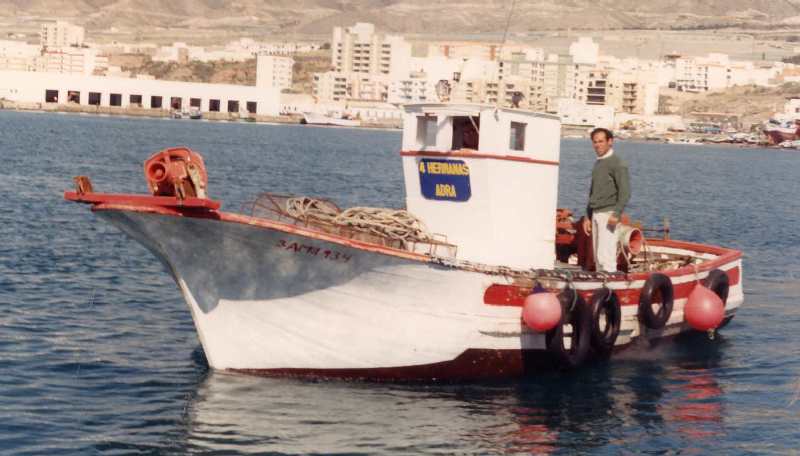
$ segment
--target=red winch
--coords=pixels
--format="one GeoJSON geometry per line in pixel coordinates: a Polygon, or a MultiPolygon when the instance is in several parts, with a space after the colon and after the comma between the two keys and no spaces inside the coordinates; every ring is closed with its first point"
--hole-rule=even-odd
{"type": "Polygon", "coordinates": [[[183,199],[188,197],[207,198],[206,190],[208,178],[202,157],[197,153],[187,148],[179,147],[166,149],[156,153],[144,162],[145,177],[148,183],[148,187],[154,196],[173,196],[183,199]]]}

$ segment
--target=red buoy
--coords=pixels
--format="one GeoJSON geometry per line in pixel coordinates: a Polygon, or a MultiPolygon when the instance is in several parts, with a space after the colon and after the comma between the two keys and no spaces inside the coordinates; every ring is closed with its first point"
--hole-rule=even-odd
{"type": "Polygon", "coordinates": [[[540,332],[545,332],[555,327],[561,321],[561,305],[556,294],[548,292],[530,294],[525,299],[522,312],[522,318],[526,325],[535,331],[540,332]]]}
{"type": "Polygon", "coordinates": [[[701,331],[706,331],[717,328],[724,318],[724,304],[720,297],[710,289],[698,284],[690,294],[684,309],[684,317],[687,323],[694,329],[701,331]]]}

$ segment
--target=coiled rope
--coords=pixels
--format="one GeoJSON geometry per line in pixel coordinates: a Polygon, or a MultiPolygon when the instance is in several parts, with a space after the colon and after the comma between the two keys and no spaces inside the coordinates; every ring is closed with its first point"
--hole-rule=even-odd
{"type": "Polygon", "coordinates": [[[354,207],[341,211],[333,204],[325,201],[307,197],[293,197],[286,200],[286,213],[292,217],[306,221],[315,221],[348,228],[377,236],[405,242],[430,242],[433,238],[422,221],[412,214],[405,210],[368,207],[354,207]]]}

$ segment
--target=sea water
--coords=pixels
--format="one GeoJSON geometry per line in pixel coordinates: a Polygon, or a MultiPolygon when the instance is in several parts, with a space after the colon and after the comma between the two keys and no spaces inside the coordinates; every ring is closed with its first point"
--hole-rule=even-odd
{"type": "MultiPolygon", "coordinates": [[[[614,149],[630,163],[633,195],[628,212],[652,227],[669,216],[673,238],[733,247],[744,251],[745,302],[733,322],[712,341],[701,334],[634,351],[566,373],[552,373],[521,381],[443,385],[400,385],[272,379],[213,373],[207,365],[188,311],[173,281],[152,254],[91,214],[87,207],[62,200],[75,175],[89,175],[97,192],[146,192],[141,163],[156,150],[183,144],[203,154],[209,173],[209,195],[224,202],[223,210],[237,211],[261,191],[332,197],[341,206],[403,206],[399,132],[331,128],[0,112],[0,452],[11,454],[527,454],[788,454],[800,452],[800,171],[800,151],[686,146],[619,141],[614,149]]],[[[594,154],[586,140],[566,140],[562,143],[559,205],[583,212],[594,154]]]]}

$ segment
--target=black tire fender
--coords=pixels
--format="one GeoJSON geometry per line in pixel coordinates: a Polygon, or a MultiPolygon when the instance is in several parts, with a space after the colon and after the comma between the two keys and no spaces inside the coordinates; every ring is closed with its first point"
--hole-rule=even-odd
{"type": "Polygon", "coordinates": [[[645,282],[640,294],[639,305],[639,313],[640,319],[649,329],[659,329],[663,328],[670,317],[672,312],[674,301],[674,289],[670,278],[664,274],[660,273],[652,273],[645,282]],[[654,311],[653,306],[657,301],[656,296],[660,296],[661,300],[661,305],[654,311]]]}
{"type": "Polygon", "coordinates": [[[621,307],[616,293],[606,287],[597,291],[592,295],[590,307],[591,311],[591,324],[592,328],[591,335],[592,345],[596,351],[602,354],[607,354],[611,352],[613,348],[620,331],[621,325],[621,307]]]}
{"type": "MultiPolygon", "coordinates": [[[[730,280],[728,275],[723,270],[715,269],[710,271],[707,277],[703,280],[703,285],[711,290],[719,296],[726,308],[727,308],[727,302],[730,286],[730,280]]],[[[721,324],[715,329],[720,329],[726,326],[733,319],[733,314],[724,318],[721,324]]]]}
{"type": "Polygon", "coordinates": [[[562,306],[562,315],[560,323],[546,334],[547,349],[556,359],[560,367],[567,369],[573,369],[581,365],[587,358],[591,344],[591,322],[589,309],[582,297],[573,288],[567,288],[559,294],[559,300],[562,306]],[[570,340],[570,347],[566,349],[564,326],[570,324],[572,328],[570,340]]]}

